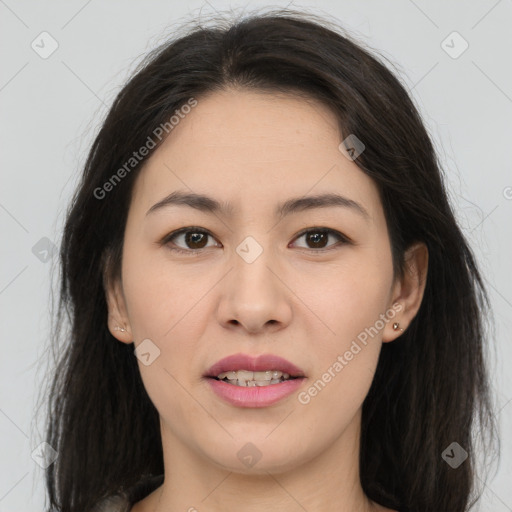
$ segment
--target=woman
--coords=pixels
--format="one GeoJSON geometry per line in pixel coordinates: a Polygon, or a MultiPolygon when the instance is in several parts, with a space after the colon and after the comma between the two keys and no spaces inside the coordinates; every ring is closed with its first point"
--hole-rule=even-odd
{"type": "Polygon", "coordinates": [[[488,301],[475,259],[456,222],[446,194],[433,145],[408,94],[394,75],[375,57],[325,20],[284,10],[192,30],[155,50],[117,97],[89,153],[82,180],[69,210],[61,250],[62,276],[60,321],[66,308],[73,328],[51,387],[47,440],[60,455],[47,471],[49,510],[172,511],[262,510],[463,512],[478,498],[474,430],[492,443],[494,431],[485,354],[483,321],[488,301]]]}

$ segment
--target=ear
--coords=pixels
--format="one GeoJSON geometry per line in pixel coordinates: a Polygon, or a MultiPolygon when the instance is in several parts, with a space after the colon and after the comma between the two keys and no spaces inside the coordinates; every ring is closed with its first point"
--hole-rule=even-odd
{"type": "Polygon", "coordinates": [[[122,288],[121,278],[117,278],[113,279],[108,277],[105,271],[103,280],[108,310],[108,329],[115,338],[124,343],[133,343],[132,331],[129,322],[124,294],[122,288]]]}
{"type": "Polygon", "coordinates": [[[420,307],[423,298],[426,282],[428,270],[428,249],[424,243],[418,242],[409,247],[406,251],[404,259],[404,273],[403,277],[397,279],[393,287],[392,300],[390,306],[396,313],[394,317],[384,327],[382,342],[388,342],[392,341],[401,335],[408,327],[416,315],[420,307]],[[395,330],[393,327],[394,322],[399,324],[399,329],[395,330]]]}

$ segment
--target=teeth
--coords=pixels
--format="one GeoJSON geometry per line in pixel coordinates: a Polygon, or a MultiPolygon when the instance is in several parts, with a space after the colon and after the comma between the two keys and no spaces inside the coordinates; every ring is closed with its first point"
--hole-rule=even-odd
{"type": "Polygon", "coordinates": [[[248,382],[252,381],[259,382],[266,382],[258,385],[264,385],[272,380],[289,379],[290,375],[281,371],[271,370],[254,372],[245,370],[240,370],[238,371],[232,371],[224,372],[218,375],[218,379],[221,380],[227,379],[229,381],[241,381],[248,382]]]}
{"type": "Polygon", "coordinates": [[[273,379],[269,381],[265,380],[251,380],[247,381],[243,380],[226,380],[225,382],[236,385],[244,387],[251,387],[266,386],[280,383],[286,381],[281,378],[279,379],[273,379]]]}
{"type": "Polygon", "coordinates": [[[239,370],[237,373],[237,379],[240,381],[248,381],[253,380],[253,372],[244,370],[239,370]]]}

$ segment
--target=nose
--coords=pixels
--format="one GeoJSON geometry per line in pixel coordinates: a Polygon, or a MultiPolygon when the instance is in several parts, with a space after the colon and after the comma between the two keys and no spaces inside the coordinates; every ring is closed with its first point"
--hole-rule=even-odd
{"type": "Polygon", "coordinates": [[[243,252],[234,254],[231,262],[233,266],[221,284],[222,288],[219,305],[217,313],[219,322],[226,328],[243,330],[250,334],[260,334],[272,333],[284,328],[290,323],[292,316],[292,303],[293,293],[287,285],[287,277],[275,258],[271,258],[271,250],[265,250],[253,261],[244,257],[243,252]]]}

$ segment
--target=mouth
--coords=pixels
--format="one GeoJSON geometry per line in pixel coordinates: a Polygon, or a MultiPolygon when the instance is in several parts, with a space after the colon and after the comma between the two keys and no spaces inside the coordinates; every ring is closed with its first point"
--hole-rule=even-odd
{"type": "Polygon", "coordinates": [[[245,354],[235,354],[219,361],[212,366],[206,373],[204,377],[227,383],[232,385],[244,387],[255,387],[270,386],[297,379],[301,379],[305,377],[304,372],[298,367],[289,361],[276,355],[268,354],[259,356],[255,358],[245,354]]]}
{"type": "Polygon", "coordinates": [[[232,406],[239,408],[263,408],[277,405],[297,392],[304,384],[307,378],[303,370],[289,361],[276,355],[266,354],[255,357],[244,354],[235,354],[217,362],[203,375],[206,379],[212,392],[219,398],[232,406]]]}

